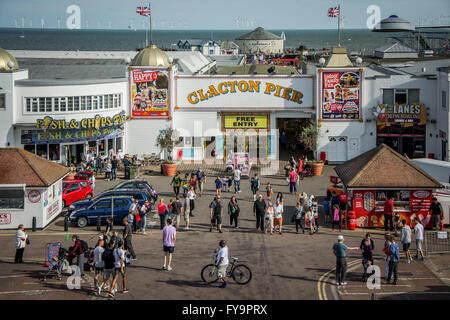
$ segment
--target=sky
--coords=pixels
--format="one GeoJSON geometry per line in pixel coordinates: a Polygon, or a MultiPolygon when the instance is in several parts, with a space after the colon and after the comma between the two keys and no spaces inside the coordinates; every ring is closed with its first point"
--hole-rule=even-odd
{"type": "MultiPolygon", "coordinates": [[[[272,30],[291,29],[336,29],[337,19],[327,17],[327,9],[339,5],[339,0],[185,0],[152,0],[151,4],[152,12],[152,24],[154,29],[201,29],[214,30],[253,29],[259,26],[272,30]]],[[[65,12],[71,4],[80,7],[80,29],[111,29],[145,28],[144,22],[148,24],[148,19],[135,13],[136,7],[149,3],[137,0],[0,0],[0,27],[12,27],[21,26],[23,16],[25,28],[41,28],[41,19],[44,19],[44,28],[58,28],[58,19],[60,28],[67,28],[66,21],[72,15],[65,12]]],[[[382,19],[394,14],[409,21],[414,25],[422,24],[450,24],[450,0],[340,0],[345,29],[359,29],[366,28],[368,17],[367,8],[372,5],[378,5],[382,19]]]]}

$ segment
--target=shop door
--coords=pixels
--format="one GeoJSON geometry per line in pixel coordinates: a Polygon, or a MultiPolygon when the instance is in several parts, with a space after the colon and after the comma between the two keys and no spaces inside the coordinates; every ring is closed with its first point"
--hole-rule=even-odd
{"type": "Polygon", "coordinates": [[[347,161],[347,137],[329,137],[328,152],[327,157],[330,162],[343,162],[347,161]]]}
{"type": "Polygon", "coordinates": [[[62,165],[67,166],[69,166],[68,160],[69,158],[68,151],[69,149],[67,145],[61,145],[61,161],[62,165]]]}

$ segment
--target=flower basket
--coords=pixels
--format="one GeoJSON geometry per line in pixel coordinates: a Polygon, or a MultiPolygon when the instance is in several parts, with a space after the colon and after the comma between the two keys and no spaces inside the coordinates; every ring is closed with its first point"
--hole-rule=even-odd
{"type": "Polygon", "coordinates": [[[163,173],[164,176],[174,176],[176,171],[177,165],[175,162],[170,162],[166,161],[161,164],[161,166],[163,173]]]}
{"type": "Polygon", "coordinates": [[[315,161],[310,163],[311,166],[313,171],[313,175],[316,176],[320,176],[322,174],[324,163],[321,161],[315,161]]]}

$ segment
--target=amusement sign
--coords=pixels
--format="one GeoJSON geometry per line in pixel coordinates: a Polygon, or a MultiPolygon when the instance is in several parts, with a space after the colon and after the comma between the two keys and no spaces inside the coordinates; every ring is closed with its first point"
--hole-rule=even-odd
{"type": "Polygon", "coordinates": [[[425,105],[420,103],[407,105],[405,104],[397,104],[391,105],[384,105],[382,104],[378,106],[373,114],[377,117],[377,125],[384,125],[388,126],[395,123],[407,124],[411,124],[426,125],[426,109],[425,105]]]}
{"type": "Polygon", "coordinates": [[[131,116],[134,118],[167,118],[169,115],[169,69],[167,68],[158,69],[152,68],[132,68],[130,71],[130,80],[131,116]]]}
{"type": "Polygon", "coordinates": [[[361,73],[360,69],[333,70],[327,69],[322,72],[321,77],[321,82],[320,86],[321,90],[321,115],[322,119],[331,120],[357,120],[360,118],[361,100],[361,73]]]}

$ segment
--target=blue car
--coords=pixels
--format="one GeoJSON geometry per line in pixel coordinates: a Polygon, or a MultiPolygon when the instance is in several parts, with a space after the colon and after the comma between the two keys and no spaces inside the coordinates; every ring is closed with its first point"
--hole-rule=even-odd
{"type": "Polygon", "coordinates": [[[128,215],[130,206],[132,205],[134,200],[133,197],[127,196],[115,196],[113,197],[105,197],[95,200],[89,206],[77,209],[71,213],[69,219],[72,224],[82,228],[90,224],[96,224],[99,216],[102,224],[106,224],[107,217],[113,217],[113,224],[122,224],[123,218],[128,215]]]}
{"type": "Polygon", "coordinates": [[[108,190],[104,192],[89,200],[82,200],[74,202],[68,207],[68,213],[69,215],[74,211],[78,209],[88,207],[94,202],[105,197],[109,197],[114,196],[114,197],[123,196],[127,196],[132,197],[139,200],[139,205],[142,205],[145,201],[149,201],[153,205],[152,197],[146,190],[142,189],[116,189],[118,190],[112,189],[114,190],[108,190]]]}

